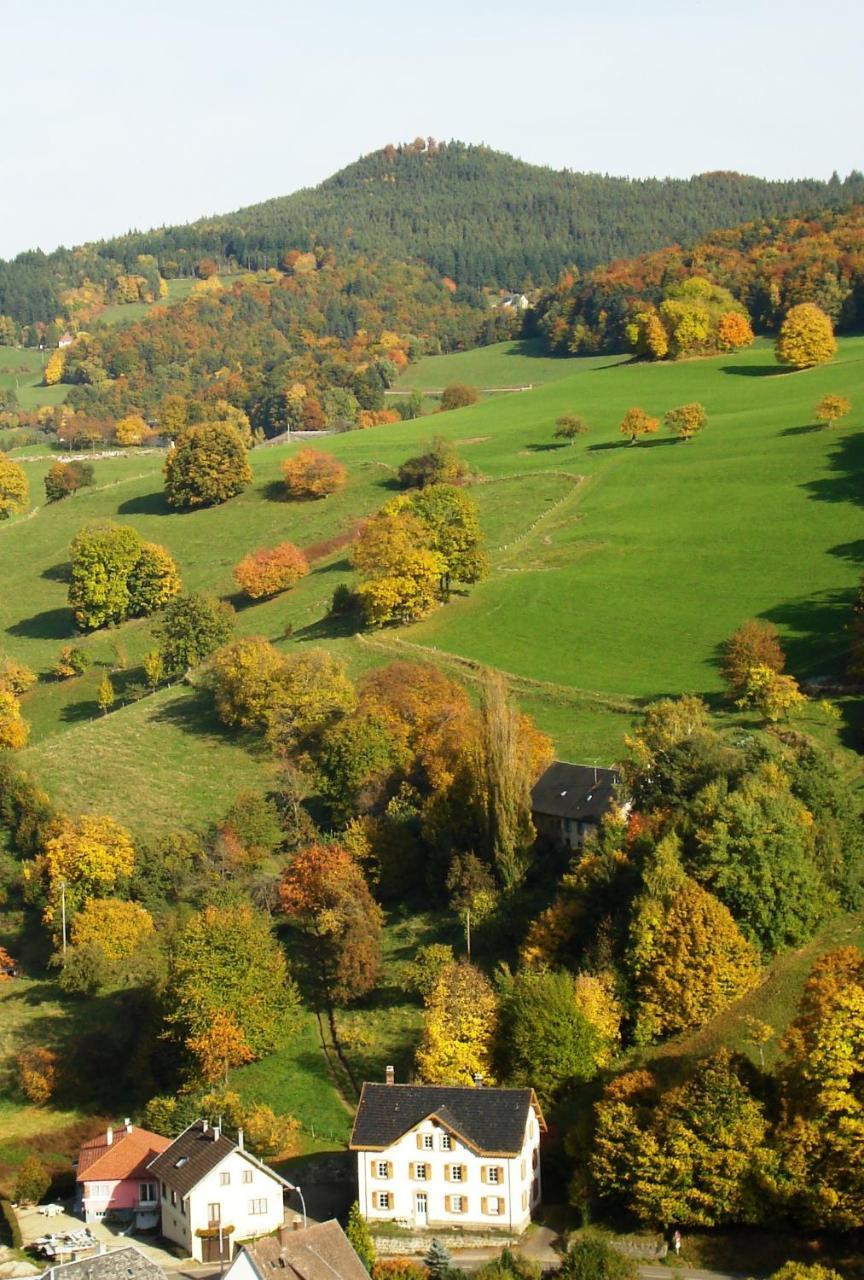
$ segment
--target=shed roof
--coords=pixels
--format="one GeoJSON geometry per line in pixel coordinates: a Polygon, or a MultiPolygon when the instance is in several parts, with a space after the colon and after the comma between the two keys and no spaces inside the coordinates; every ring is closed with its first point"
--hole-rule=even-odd
{"type": "Polygon", "coordinates": [[[243,1247],[261,1280],[268,1280],[270,1276],[287,1273],[287,1280],[368,1280],[367,1272],[338,1222],[331,1220],[287,1234],[266,1237],[243,1247]]]}
{"type": "Polygon", "coordinates": [[[615,787],[622,781],[618,770],[556,761],[544,773],[532,789],[532,811],[542,815],[586,822],[598,823],[615,801],[615,787]]]}
{"type": "Polygon", "coordinates": [[[363,1085],[350,1143],[351,1149],[384,1150],[426,1119],[432,1118],[479,1154],[516,1155],[522,1150],[528,1118],[533,1108],[543,1129],[545,1125],[534,1091],[529,1088],[462,1087],[367,1083],[363,1085]]]}
{"type": "Polygon", "coordinates": [[[43,1275],[43,1280],[80,1280],[165,1280],[165,1274],[161,1267],[147,1257],[136,1246],[128,1245],[121,1248],[62,1264],[53,1264],[43,1275]]]}

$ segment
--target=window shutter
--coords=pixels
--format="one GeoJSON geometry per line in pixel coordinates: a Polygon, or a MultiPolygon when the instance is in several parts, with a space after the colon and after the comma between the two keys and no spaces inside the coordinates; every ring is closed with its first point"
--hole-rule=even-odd
{"type": "Polygon", "coordinates": [[[485,1165],[481,1167],[481,1180],[484,1184],[488,1182],[488,1171],[485,1165]]]}
{"type": "Polygon", "coordinates": [[[451,1165],[445,1165],[444,1170],[444,1176],[446,1181],[451,1181],[451,1165]]]}
{"type": "Polygon", "coordinates": [[[416,1176],[415,1171],[415,1163],[409,1163],[409,1179],[413,1180],[416,1176]]]}
{"type": "Polygon", "coordinates": [[[393,1175],[393,1166],[392,1162],[387,1161],[387,1177],[392,1179],[393,1175]]]}
{"type": "Polygon", "coordinates": [[[461,1213],[468,1213],[468,1200],[463,1194],[461,1204],[462,1204],[461,1213]]]}
{"type": "Polygon", "coordinates": [[[445,1198],[445,1212],[452,1212],[451,1205],[451,1196],[447,1195],[445,1198]]]}
{"type": "Polygon", "coordinates": [[[468,1173],[467,1166],[463,1165],[461,1167],[461,1177],[463,1183],[467,1181],[468,1173]]]}
{"type": "Polygon", "coordinates": [[[418,1151],[424,1148],[424,1135],[418,1132],[416,1135],[416,1143],[418,1151]]]}
{"type": "Polygon", "coordinates": [[[504,1167],[500,1166],[498,1168],[498,1180],[499,1184],[504,1184],[505,1171],[504,1167]]]}
{"type": "Polygon", "coordinates": [[[370,1175],[373,1179],[377,1177],[377,1162],[373,1160],[370,1163],[370,1175]]]}
{"type": "Polygon", "coordinates": [[[497,1210],[500,1215],[503,1215],[505,1211],[505,1202],[503,1198],[499,1197],[497,1201],[497,1210]]]}

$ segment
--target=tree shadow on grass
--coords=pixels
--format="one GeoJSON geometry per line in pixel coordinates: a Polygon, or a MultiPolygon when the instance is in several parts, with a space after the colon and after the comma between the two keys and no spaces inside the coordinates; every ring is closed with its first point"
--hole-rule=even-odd
{"type": "Polygon", "coordinates": [[[7,629],[8,634],[22,637],[49,640],[70,640],[74,638],[75,631],[72,611],[67,606],[40,612],[27,619],[23,619],[7,629]]]}
{"type": "Polygon", "coordinates": [[[551,442],[549,443],[538,443],[526,445],[526,451],[535,452],[541,452],[556,451],[571,447],[567,442],[551,442]]]}
{"type": "Polygon", "coordinates": [[[71,565],[68,561],[56,564],[45,569],[40,575],[43,579],[63,583],[68,583],[71,579],[71,565]]]}
{"type": "Polygon", "coordinates": [[[817,424],[810,424],[799,426],[786,428],[780,432],[780,437],[795,437],[818,433],[824,428],[817,424]]]}
{"type": "Polygon", "coordinates": [[[859,563],[864,562],[864,539],[860,539],[855,541],[838,545],[829,549],[829,554],[854,563],[859,563]]]}
{"type": "Polygon", "coordinates": [[[788,375],[791,371],[786,367],[773,364],[753,366],[742,365],[720,366],[720,372],[735,376],[750,377],[766,377],[782,375],[788,375]]]}
{"type": "Polygon", "coordinates": [[[168,506],[163,491],[157,491],[152,493],[131,498],[118,505],[118,514],[125,515],[152,515],[165,516],[178,513],[168,506]]]}
{"type": "Polygon", "coordinates": [[[345,615],[326,615],[312,623],[293,632],[293,639],[298,642],[317,643],[327,640],[346,638],[350,638],[363,630],[363,622],[358,614],[347,614],[345,615]]]}
{"type": "Polygon", "coordinates": [[[96,718],[100,713],[95,697],[87,700],[69,703],[62,708],[59,718],[62,722],[72,724],[85,722],[96,718]]]}
{"type": "Polygon", "coordinates": [[[204,690],[194,690],[173,698],[158,709],[152,716],[154,722],[170,724],[195,737],[215,743],[229,743],[233,745],[241,745],[254,756],[264,750],[261,740],[253,734],[238,733],[237,729],[229,729],[219,721],[209,695],[204,690]]]}
{"type": "Polygon", "coordinates": [[[598,443],[589,446],[587,451],[592,453],[618,449],[624,447],[629,447],[628,442],[615,440],[606,442],[598,443]]]}
{"type": "Polygon", "coordinates": [[[864,502],[864,483],[861,478],[864,473],[864,433],[859,432],[839,439],[829,458],[829,466],[834,475],[806,483],[802,486],[815,500],[833,502],[847,502],[860,505],[864,502]]]}

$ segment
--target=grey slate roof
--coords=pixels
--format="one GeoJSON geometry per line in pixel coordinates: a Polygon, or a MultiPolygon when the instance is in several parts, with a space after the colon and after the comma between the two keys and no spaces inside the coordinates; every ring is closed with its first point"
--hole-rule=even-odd
{"type": "Polygon", "coordinates": [[[59,1280],[165,1280],[165,1274],[161,1267],[146,1257],[139,1249],[132,1245],[63,1264],[54,1265],[43,1274],[42,1280],[55,1277],[59,1280]]]}
{"type": "Polygon", "coordinates": [[[244,1248],[262,1280],[268,1280],[272,1276],[286,1276],[286,1280],[368,1280],[368,1274],[338,1222],[332,1220],[293,1232],[283,1232],[281,1241],[278,1235],[265,1237],[244,1248]]]}
{"type": "Polygon", "coordinates": [[[428,1117],[432,1116],[475,1151],[482,1154],[515,1155],[522,1149],[527,1121],[533,1106],[542,1129],[545,1125],[534,1092],[531,1088],[459,1087],[368,1083],[363,1085],[350,1143],[351,1149],[383,1150],[428,1117]]]}
{"type": "Polygon", "coordinates": [[[621,780],[618,770],[555,761],[545,772],[532,789],[532,811],[537,814],[585,822],[598,823],[614,802],[614,790],[621,780]]]}
{"type": "MultiPolygon", "coordinates": [[[[148,1170],[182,1196],[186,1195],[230,1154],[240,1149],[237,1143],[221,1133],[216,1138],[214,1128],[199,1119],[177,1137],[171,1145],[148,1165],[148,1170]]],[[[280,1176],[245,1149],[241,1154],[254,1166],[266,1172],[284,1186],[289,1185],[280,1176]]]]}

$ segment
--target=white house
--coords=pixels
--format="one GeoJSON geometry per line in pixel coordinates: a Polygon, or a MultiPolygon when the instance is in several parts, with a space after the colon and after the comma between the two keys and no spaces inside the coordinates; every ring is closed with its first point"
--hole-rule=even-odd
{"type": "Polygon", "coordinates": [[[158,1182],[163,1236],[181,1245],[198,1261],[211,1262],[230,1257],[235,1243],[269,1234],[284,1223],[283,1192],[289,1184],[245,1149],[241,1130],[236,1142],[227,1138],[218,1127],[199,1119],[175,1139],[147,1168],[158,1182]]]}
{"type": "Polygon", "coordinates": [[[338,1222],[332,1220],[294,1231],[285,1226],[275,1234],[240,1248],[225,1275],[225,1280],[329,1280],[368,1280],[368,1274],[338,1222]]]}
{"type": "Polygon", "coordinates": [[[629,812],[629,803],[620,804],[617,791],[621,781],[621,774],[614,769],[555,761],[547,769],[533,787],[531,795],[532,816],[538,835],[562,849],[574,850],[581,847],[587,834],[597,831],[604,816],[617,806],[629,812]]]}
{"type": "Polygon", "coordinates": [[[530,1088],[458,1087],[395,1084],[392,1067],[387,1067],[387,1084],[364,1083],[349,1147],[357,1153],[358,1202],[369,1224],[393,1219],[413,1227],[444,1227],[497,1228],[520,1232],[527,1227],[541,1194],[539,1143],[546,1126],[534,1091],[530,1088]]]}

